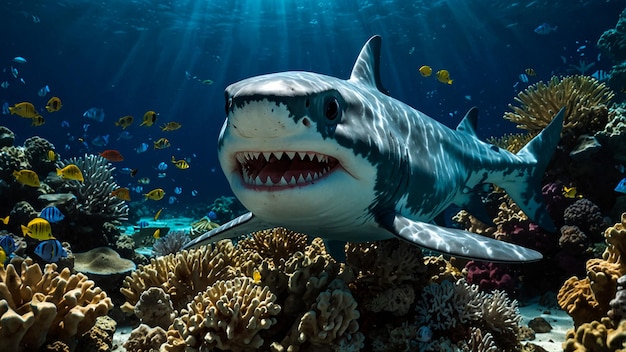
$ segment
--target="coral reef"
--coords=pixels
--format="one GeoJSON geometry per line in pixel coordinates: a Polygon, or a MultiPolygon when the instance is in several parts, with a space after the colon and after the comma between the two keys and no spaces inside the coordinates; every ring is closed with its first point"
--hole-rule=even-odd
{"type": "Polygon", "coordinates": [[[135,306],[134,311],[135,315],[139,318],[142,324],[145,324],[151,327],[160,327],[165,329],[169,327],[173,322],[177,312],[173,308],[170,298],[160,287],[152,287],[142,293],[139,301],[135,306]]]}
{"type": "Polygon", "coordinates": [[[185,244],[190,241],[190,235],[185,231],[180,230],[178,231],[168,231],[167,235],[158,239],[153,246],[153,254],[156,256],[164,256],[169,254],[173,254],[181,251],[185,244]]]}
{"type": "Polygon", "coordinates": [[[596,133],[595,135],[602,145],[609,146],[614,159],[622,162],[626,161],[626,106],[623,104],[612,106],[609,110],[609,114],[608,121],[604,128],[596,133]]]}
{"type": "Polygon", "coordinates": [[[222,350],[247,351],[256,350],[263,346],[264,340],[260,335],[261,330],[266,330],[276,323],[276,317],[282,308],[275,303],[276,297],[267,286],[262,287],[254,283],[252,279],[237,277],[229,280],[217,282],[203,293],[199,294],[194,298],[174,321],[173,328],[168,331],[168,342],[162,347],[166,351],[177,351],[182,350],[176,346],[185,345],[184,351],[194,351],[209,350],[215,347],[222,350]]]}
{"type": "Polygon", "coordinates": [[[149,352],[158,351],[162,345],[166,343],[167,340],[166,331],[158,326],[153,328],[152,328],[145,324],[141,324],[132,331],[130,336],[123,346],[128,352],[149,352]]]}
{"type": "Polygon", "coordinates": [[[561,79],[555,76],[546,84],[541,81],[530,86],[518,94],[515,100],[520,106],[508,105],[514,112],[505,112],[504,118],[517,124],[518,128],[533,131],[539,131],[546,127],[551,120],[562,107],[566,107],[563,133],[575,129],[579,132],[602,128],[606,122],[597,122],[590,118],[589,109],[606,104],[613,98],[614,94],[606,85],[589,76],[574,75],[565,77],[561,79]]]}
{"type": "Polygon", "coordinates": [[[106,159],[97,155],[86,154],[82,157],[76,157],[57,162],[59,169],[71,164],[75,165],[82,171],[84,182],[69,180],[64,181],[54,188],[60,193],[73,193],[76,197],[76,201],[62,209],[67,217],[73,221],[65,221],[61,230],[64,234],[64,239],[72,243],[76,250],[87,250],[97,247],[115,243],[115,238],[120,234],[116,227],[128,219],[128,207],[123,200],[110,196],[111,192],[119,187],[111,174],[115,169],[106,159]],[[89,242],[82,240],[87,233],[92,234],[89,242]],[[108,223],[112,224],[108,231],[103,231],[108,223]]]}
{"type": "Polygon", "coordinates": [[[16,268],[16,264],[9,264],[6,268],[0,267],[0,340],[2,340],[2,349],[8,351],[24,351],[35,350],[49,341],[59,340],[71,346],[75,344],[74,337],[82,335],[94,326],[97,317],[106,315],[112,307],[112,303],[104,292],[82,274],[72,275],[67,268],[60,272],[56,272],[57,264],[47,264],[43,270],[38,264],[33,264],[32,260],[26,259],[16,268]]]}
{"type": "Polygon", "coordinates": [[[595,320],[600,321],[608,313],[610,300],[616,295],[617,282],[620,277],[626,274],[626,227],[626,212],[621,217],[621,222],[607,229],[604,234],[607,246],[602,259],[589,259],[586,265],[587,277],[582,279],[573,276],[567,280],[560,289],[557,297],[559,305],[573,318],[576,327],[580,327],[584,323],[595,320]]]}
{"type": "Polygon", "coordinates": [[[466,265],[464,270],[468,283],[478,285],[482,291],[502,290],[512,294],[514,287],[514,283],[515,283],[507,266],[497,264],[489,262],[485,262],[469,261],[466,265]]]}

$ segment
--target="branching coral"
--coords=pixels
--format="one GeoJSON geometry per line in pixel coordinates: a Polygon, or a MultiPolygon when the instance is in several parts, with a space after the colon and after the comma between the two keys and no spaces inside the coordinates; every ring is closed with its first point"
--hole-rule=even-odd
{"type": "Polygon", "coordinates": [[[537,132],[533,132],[529,133],[525,133],[507,134],[501,137],[491,137],[487,138],[487,142],[515,154],[521,150],[526,144],[536,136],[537,132]]]}
{"type": "Polygon", "coordinates": [[[263,345],[264,340],[260,335],[261,330],[266,330],[276,323],[276,317],[282,308],[275,303],[276,297],[267,287],[262,287],[255,284],[252,279],[238,277],[230,280],[219,281],[202,293],[197,295],[187,307],[181,311],[180,317],[176,318],[173,324],[173,328],[178,333],[178,337],[173,334],[168,334],[168,343],[162,347],[167,351],[176,351],[183,341],[186,346],[185,351],[200,351],[209,350],[214,347],[224,350],[243,351],[252,351],[257,350],[263,345]]]}
{"type": "Polygon", "coordinates": [[[127,312],[133,312],[135,304],[139,301],[140,295],[150,287],[159,287],[169,294],[176,310],[180,310],[197,294],[206,288],[220,280],[227,280],[239,275],[234,267],[228,265],[226,253],[233,248],[229,241],[225,241],[230,245],[218,244],[211,246],[206,246],[161,257],[151,259],[151,263],[147,265],[140,265],[138,269],[124,279],[123,286],[120,291],[126,297],[127,301],[121,308],[127,312]]]}
{"type": "Polygon", "coordinates": [[[92,222],[95,220],[101,223],[110,222],[119,225],[128,219],[128,207],[124,201],[115,197],[110,196],[111,192],[119,187],[113,178],[112,173],[115,169],[106,159],[98,155],[86,154],[83,158],[76,157],[64,160],[59,162],[59,169],[74,163],[81,170],[84,178],[84,182],[74,181],[67,181],[62,183],[57,190],[59,192],[71,192],[77,197],[76,210],[79,214],[76,218],[88,217],[87,221],[92,222]]]}
{"type": "Polygon", "coordinates": [[[574,75],[565,77],[561,79],[555,76],[546,84],[540,81],[519,93],[515,100],[520,106],[508,105],[514,112],[505,112],[504,118],[516,123],[518,128],[534,131],[539,131],[546,127],[559,110],[565,106],[564,131],[576,128],[584,131],[592,123],[584,119],[589,115],[587,110],[599,105],[606,104],[614,97],[614,93],[604,84],[589,76],[574,75]]]}
{"type": "Polygon", "coordinates": [[[12,263],[5,268],[0,267],[0,340],[2,340],[2,349],[9,351],[17,351],[36,350],[48,340],[60,340],[71,345],[75,336],[83,334],[95,324],[97,317],[106,315],[113,305],[105,293],[82,274],[72,275],[67,268],[60,272],[56,271],[56,264],[47,264],[42,272],[41,267],[26,258],[18,271],[12,263]]]}

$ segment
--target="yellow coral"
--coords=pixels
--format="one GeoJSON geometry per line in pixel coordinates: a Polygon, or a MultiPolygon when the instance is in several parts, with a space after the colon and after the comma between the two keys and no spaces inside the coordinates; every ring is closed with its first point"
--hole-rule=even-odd
{"type": "Polygon", "coordinates": [[[505,112],[504,118],[516,123],[518,128],[534,131],[539,131],[548,125],[559,110],[564,106],[566,107],[563,131],[576,127],[583,128],[585,127],[576,125],[590,123],[583,120],[589,109],[599,105],[606,104],[614,97],[614,93],[606,85],[591,77],[587,76],[576,75],[565,77],[561,79],[555,76],[546,85],[542,81],[530,86],[518,94],[515,100],[520,106],[508,105],[514,112],[505,112]]]}
{"type": "Polygon", "coordinates": [[[521,150],[525,145],[538,134],[534,132],[529,133],[525,133],[507,134],[501,137],[489,137],[486,141],[491,144],[515,154],[521,150]]]}
{"type": "Polygon", "coordinates": [[[58,273],[56,264],[47,264],[42,272],[41,267],[30,259],[26,259],[21,264],[19,274],[12,263],[5,268],[0,267],[0,338],[2,342],[0,350],[11,351],[36,350],[48,340],[60,340],[72,345],[74,336],[83,334],[95,325],[97,317],[106,315],[113,306],[107,295],[83,274],[72,275],[68,267],[58,273]]]}
{"type": "Polygon", "coordinates": [[[626,274],[626,247],[626,212],[621,215],[621,222],[607,229],[604,234],[607,246],[602,259],[592,258],[586,262],[587,277],[581,280],[575,277],[568,279],[561,288],[557,296],[559,304],[574,320],[575,326],[579,327],[583,323],[598,320],[606,315],[609,308],[609,302],[615,295],[618,278],[626,274]]]}

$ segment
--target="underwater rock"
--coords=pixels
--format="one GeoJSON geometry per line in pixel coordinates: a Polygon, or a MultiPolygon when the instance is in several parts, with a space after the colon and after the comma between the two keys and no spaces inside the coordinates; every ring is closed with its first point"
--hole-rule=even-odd
{"type": "Polygon", "coordinates": [[[141,294],[139,302],[135,306],[134,310],[135,314],[140,320],[142,324],[145,324],[151,327],[160,327],[166,329],[172,324],[177,314],[172,305],[170,297],[163,289],[156,287],[152,287],[145,291],[141,294]]]}
{"type": "Polygon", "coordinates": [[[106,276],[108,275],[123,274],[135,269],[136,267],[135,263],[127,259],[121,258],[119,254],[112,249],[107,247],[99,247],[83,253],[74,253],[75,259],[74,269],[79,272],[106,276]]]}
{"type": "Polygon", "coordinates": [[[528,325],[534,332],[539,333],[546,333],[551,331],[552,330],[552,326],[545,319],[541,317],[536,317],[529,321],[528,325]]]}
{"type": "Polygon", "coordinates": [[[616,64],[626,61],[626,8],[620,15],[617,23],[614,29],[610,29],[604,32],[600,37],[597,43],[598,48],[608,55],[616,64]]]}

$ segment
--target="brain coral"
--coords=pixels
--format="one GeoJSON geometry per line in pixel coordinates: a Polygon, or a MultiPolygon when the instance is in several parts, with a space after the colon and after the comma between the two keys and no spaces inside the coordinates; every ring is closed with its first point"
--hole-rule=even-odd
{"type": "Polygon", "coordinates": [[[4,268],[0,266],[0,338],[1,342],[0,351],[29,351],[36,350],[48,341],[60,340],[73,347],[75,336],[83,334],[94,326],[97,317],[106,315],[113,306],[107,295],[83,274],[72,275],[67,268],[60,272],[56,272],[57,264],[47,264],[42,272],[41,267],[26,258],[17,270],[13,263],[4,268]]]}

